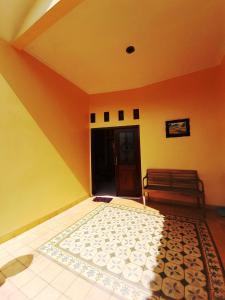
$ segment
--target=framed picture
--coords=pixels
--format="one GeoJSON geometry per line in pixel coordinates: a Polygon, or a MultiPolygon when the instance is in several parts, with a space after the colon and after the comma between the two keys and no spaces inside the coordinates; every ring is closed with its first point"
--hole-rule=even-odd
{"type": "Polygon", "coordinates": [[[174,137],[190,136],[190,122],[188,118],[186,119],[181,119],[166,121],[166,136],[167,138],[174,137]]]}

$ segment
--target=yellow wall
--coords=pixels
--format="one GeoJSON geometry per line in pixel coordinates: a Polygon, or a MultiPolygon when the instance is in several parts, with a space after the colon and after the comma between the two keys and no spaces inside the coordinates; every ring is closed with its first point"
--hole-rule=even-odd
{"type": "Polygon", "coordinates": [[[88,122],[88,98],[86,94],[35,60],[25,54],[17,52],[5,43],[0,41],[0,167],[0,238],[5,235],[52,212],[88,195],[89,191],[89,163],[88,122]]]}
{"type": "Polygon", "coordinates": [[[220,114],[220,108],[222,100],[219,94],[219,80],[220,72],[218,67],[210,69],[137,89],[125,91],[94,95],[91,95],[90,106],[90,112],[97,112],[97,123],[90,126],[96,127],[140,124],[141,153],[142,165],[142,174],[143,176],[147,168],[165,168],[194,169],[198,170],[200,177],[204,180],[206,191],[206,200],[208,204],[219,205],[225,203],[224,182],[224,168],[222,165],[223,158],[221,129],[222,123],[222,114],[220,114]],[[181,119],[179,118],[190,118],[191,133],[190,137],[173,138],[165,139],[165,120],[181,119]],[[140,108],[140,120],[136,122],[132,120],[132,108],[140,108]],[[125,112],[125,121],[117,121],[117,111],[123,109],[125,112]],[[109,111],[111,120],[108,124],[103,122],[103,111],[109,111]]]}

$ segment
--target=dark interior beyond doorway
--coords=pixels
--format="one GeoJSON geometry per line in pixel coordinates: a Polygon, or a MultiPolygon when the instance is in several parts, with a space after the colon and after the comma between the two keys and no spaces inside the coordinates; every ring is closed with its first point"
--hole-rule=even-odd
{"type": "Polygon", "coordinates": [[[92,191],[93,195],[116,195],[116,180],[115,176],[114,153],[114,129],[105,128],[107,129],[96,129],[92,130],[92,191]]]}

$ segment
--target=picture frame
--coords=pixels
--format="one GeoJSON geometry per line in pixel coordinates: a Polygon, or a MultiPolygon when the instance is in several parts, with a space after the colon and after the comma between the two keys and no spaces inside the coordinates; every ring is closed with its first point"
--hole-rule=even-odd
{"type": "Polygon", "coordinates": [[[186,119],[179,119],[166,121],[166,138],[179,137],[190,136],[190,122],[189,118],[184,118],[186,119]]]}

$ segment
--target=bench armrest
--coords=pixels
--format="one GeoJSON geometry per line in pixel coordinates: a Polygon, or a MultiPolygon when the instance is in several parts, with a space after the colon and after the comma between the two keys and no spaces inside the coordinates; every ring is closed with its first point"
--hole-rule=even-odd
{"type": "MultiPolygon", "coordinates": [[[[145,180],[147,180],[148,176],[146,174],[143,178],[143,189],[145,186],[145,180]]],[[[146,185],[147,185],[147,184],[146,183],[146,185]]]]}
{"type": "Polygon", "coordinates": [[[204,193],[204,184],[202,180],[200,179],[198,179],[199,184],[199,188],[202,193],[204,193]]]}

